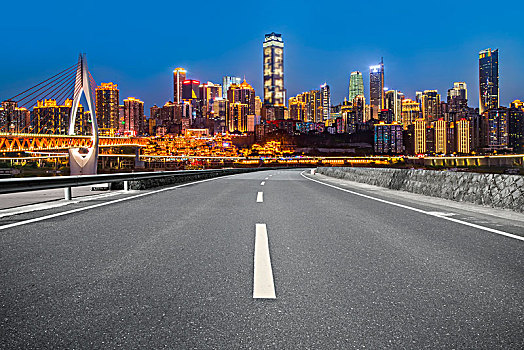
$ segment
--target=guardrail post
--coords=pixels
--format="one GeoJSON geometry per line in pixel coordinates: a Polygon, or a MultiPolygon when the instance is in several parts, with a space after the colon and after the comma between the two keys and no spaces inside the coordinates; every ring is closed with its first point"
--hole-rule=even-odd
{"type": "Polygon", "coordinates": [[[71,187],[65,187],[64,190],[64,196],[65,200],[72,200],[72,191],[71,187]]]}
{"type": "Polygon", "coordinates": [[[123,183],[124,189],[124,191],[129,191],[129,181],[125,180],[123,183]]]}

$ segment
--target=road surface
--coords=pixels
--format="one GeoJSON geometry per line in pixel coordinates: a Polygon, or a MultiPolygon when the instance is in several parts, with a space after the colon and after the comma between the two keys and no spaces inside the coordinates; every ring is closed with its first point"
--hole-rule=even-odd
{"type": "Polygon", "coordinates": [[[459,204],[361,186],[295,169],[250,173],[207,180],[188,185],[118,195],[0,219],[0,349],[67,348],[230,349],[239,348],[316,349],[450,348],[487,349],[523,349],[524,341],[524,215],[459,204]]]}

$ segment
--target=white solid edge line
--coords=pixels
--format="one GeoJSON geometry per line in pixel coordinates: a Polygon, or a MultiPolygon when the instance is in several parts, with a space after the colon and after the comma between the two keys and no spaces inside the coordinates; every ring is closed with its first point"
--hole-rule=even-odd
{"type": "Polygon", "coordinates": [[[258,203],[262,203],[263,201],[263,192],[259,192],[258,191],[257,196],[256,202],[258,203]]]}
{"type": "Polygon", "coordinates": [[[225,176],[201,180],[179,185],[160,189],[128,197],[118,199],[89,206],[58,213],[48,215],[31,219],[0,226],[0,230],[2,230],[14,227],[32,223],[66,215],[87,210],[108,205],[129,200],[153,194],[166,191],[199,183],[215,180],[222,178],[228,177],[233,175],[225,176]]]}
{"type": "Polygon", "coordinates": [[[276,298],[269,248],[267,229],[266,224],[260,224],[256,223],[256,230],[255,244],[254,257],[254,268],[253,291],[253,298],[272,299],[276,298]]]}
{"type": "Polygon", "coordinates": [[[414,211],[446,220],[461,224],[497,234],[522,241],[524,241],[524,237],[503,231],[460,220],[452,217],[442,215],[432,212],[428,212],[420,209],[397,203],[374,197],[346,189],[333,185],[322,182],[318,180],[312,179],[304,175],[305,170],[304,172],[301,172],[301,176],[311,181],[346,192],[359,196],[392,205],[414,211]]]}
{"type": "Polygon", "coordinates": [[[265,181],[262,181],[260,185],[263,186],[265,185],[265,181]]]}

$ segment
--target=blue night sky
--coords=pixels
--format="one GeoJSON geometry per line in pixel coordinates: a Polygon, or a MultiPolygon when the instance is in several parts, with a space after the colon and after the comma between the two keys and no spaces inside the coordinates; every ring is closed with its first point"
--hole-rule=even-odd
{"type": "Polygon", "coordinates": [[[75,63],[79,52],[86,52],[90,70],[97,83],[112,81],[119,85],[121,99],[130,96],[142,99],[148,108],[154,104],[161,105],[172,98],[172,70],[179,66],[187,69],[189,78],[220,83],[223,75],[245,76],[262,98],[262,42],[265,34],[274,31],[282,34],[285,44],[285,85],[289,96],[318,87],[326,81],[331,87],[333,104],[339,104],[347,94],[350,71],[363,71],[366,97],[369,92],[369,66],[377,63],[383,55],[385,66],[385,86],[400,90],[413,99],[416,91],[437,88],[444,101],[448,89],[457,81],[467,82],[470,106],[478,106],[478,51],[490,47],[499,49],[501,97],[501,105],[507,106],[513,99],[524,99],[523,83],[524,29],[522,23],[523,1],[448,0],[434,1],[344,1],[213,1],[123,2],[106,0],[86,2],[67,2],[13,1],[2,4],[0,72],[0,99],[6,99],[75,63]]]}

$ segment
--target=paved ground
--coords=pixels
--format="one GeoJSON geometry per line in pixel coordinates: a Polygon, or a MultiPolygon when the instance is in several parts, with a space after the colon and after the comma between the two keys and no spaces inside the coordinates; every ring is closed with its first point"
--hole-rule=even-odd
{"type": "Polygon", "coordinates": [[[420,348],[517,349],[524,348],[524,241],[517,239],[524,235],[524,216],[508,212],[459,204],[344,182],[317,175],[308,177],[340,188],[329,187],[304,177],[299,170],[250,173],[215,179],[187,186],[112,196],[0,219],[0,348],[178,348],[282,348],[373,348],[420,348]],[[48,220],[33,220],[48,215],[48,220]],[[499,233],[514,234],[514,239],[499,233]]]}
{"type": "MultiPolygon", "coordinates": [[[[52,190],[44,190],[21,193],[5,194],[0,195],[0,215],[3,210],[37,203],[52,202],[64,199],[64,189],[54,189],[52,190]]],[[[72,188],[72,193],[75,198],[89,196],[103,192],[104,191],[92,191],[92,186],[83,186],[79,187],[72,188]]]]}

